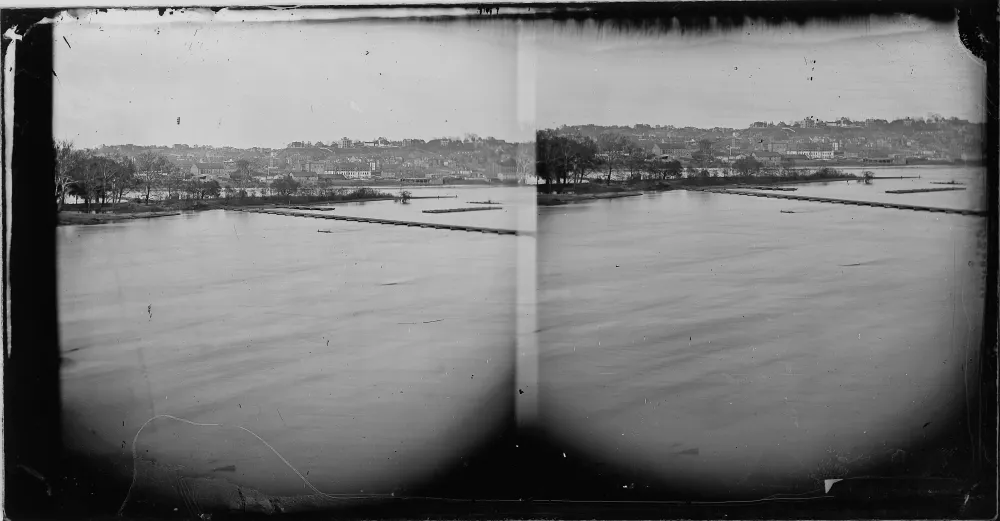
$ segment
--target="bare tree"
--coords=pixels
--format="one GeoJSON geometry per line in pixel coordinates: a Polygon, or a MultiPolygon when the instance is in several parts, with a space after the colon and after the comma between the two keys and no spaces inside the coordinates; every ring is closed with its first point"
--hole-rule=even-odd
{"type": "Polygon", "coordinates": [[[79,170],[86,160],[87,154],[83,151],[74,149],[72,143],[68,141],[63,140],[54,142],[56,160],[55,179],[55,195],[57,206],[57,211],[61,211],[64,204],[66,195],[73,191],[74,175],[79,175],[79,170]]]}
{"type": "Polygon", "coordinates": [[[625,136],[613,133],[604,133],[598,139],[598,144],[607,169],[607,184],[611,184],[612,173],[615,169],[624,166],[625,161],[629,154],[631,144],[625,136]]]}
{"type": "Polygon", "coordinates": [[[135,169],[136,184],[143,192],[145,203],[149,205],[150,195],[153,190],[164,187],[167,175],[174,169],[174,165],[170,161],[160,154],[150,151],[146,151],[137,156],[134,161],[135,169]]]}
{"type": "Polygon", "coordinates": [[[232,176],[232,181],[237,188],[244,191],[253,185],[254,178],[253,177],[255,173],[258,173],[265,168],[265,162],[259,158],[254,158],[250,159],[240,159],[236,161],[236,170],[232,176]]]}
{"type": "Polygon", "coordinates": [[[519,144],[517,148],[517,154],[515,158],[518,178],[525,179],[530,175],[534,175],[535,171],[535,147],[534,143],[528,143],[526,144],[519,144]]]}
{"type": "Polygon", "coordinates": [[[629,145],[628,154],[625,158],[625,164],[628,174],[629,179],[641,180],[643,177],[643,173],[647,171],[649,158],[647,153],[641,147],[629,145]]]}

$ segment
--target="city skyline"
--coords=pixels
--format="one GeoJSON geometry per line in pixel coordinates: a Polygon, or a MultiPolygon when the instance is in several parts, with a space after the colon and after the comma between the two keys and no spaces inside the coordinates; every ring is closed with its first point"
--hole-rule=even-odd
{"type": "MultiPolygon", "coordinates": [[[[103,143],[85,148],[125,146],[146,147],[172,147],[176,145],[185,145],[193,148],[202,147],[249,149],[268,149],[275,150],[284,149],[295,143],[322,143],[322,146],[336,148],[340,147],[340,141],[345,137],[355,144],[377,141],[378,137],[372,138],[362,136],[343,136],[339,139],[313,142],[306,139],[292,139],[276,147],[258,146],[238,147],[226,144],[174,143],[103,143]]],[[[760,130],[752,125],[758,122],[767,123],[776,127],[783,123],[790,127],[796,127],[812,115],[792,120],[782,121],[758,121],[745,125],[734,127],[700,127],[690,126],[684,127],[677,125],[647,122],[638,122],[630,124],[612,125],[601,125],[583,122],[561,124],[552,128],[593,126],[635,128],[640,125],[646,125],[655,129],[671,128],[676,129],[691,129],[709,131],[718,128],[737,131],[750,130],[760,130]]],[[[933,115],[945,121],[957,118],[959,122],[980,125],[984,122],[971,121],[946,114],[929,113],[921,115],[912,115],[889,119],[881,118],[868,118],[874,121],[883,121],[887,123],[909,120],[917,121],[924,120],[933,115]]],[[[428,142],[445,139],[452,141],[464,140],[465,136],[438,136],[430,139],[401,137],[389,137],[382,135],[391,143],[401,143],[414,140],[428,142]]],[[[865,120],[844,116],[828,119],[812,118],[817,123],[829,123],[846,119],[859,126],[833,128],[864,128],[865,120]]],[[[534,142],[534,136],[527,141],[510,141],[494,137],[495,139],[511,144],[534,142]]],[[[469,134],[484,140],[490,137],[473,133],[469,134]]],[[[812,128],[824,128],[822,126],[812,128]]]]}
{"type": "Polygon", "coordinates": [[[118,11],[112,24],[99,16],[57,24],[55,120],[56,136],[89,148],[102,144],[193,145],[278,148],[299,140],[328,142],[345,136],[355,139],[431,139],[476,134],[518,143],[532,140],[535,129],[581,124],[743,128],[755,121],[787,121],[813,116],[820,120],[917,117],[932,113],[981,123],[984,68],[961,47],[954,24],[933,24],[904,18],[851,25],[766,28],[699,36],[636,36],[586,27],[569,28],[546,23],[518,24],[505,22],[442,24],[359,22],[328,24],[132,23],[118,11]]]}

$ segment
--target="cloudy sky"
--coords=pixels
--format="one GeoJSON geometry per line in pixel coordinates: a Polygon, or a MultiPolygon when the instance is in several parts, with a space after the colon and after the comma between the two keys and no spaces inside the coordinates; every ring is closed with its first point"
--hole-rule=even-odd
{"type": "Polygon", "coordinates": [[[835,26],[747,28],[743,32],[655,36],[621,34],[587,27],[557,28],[549,24],[478,23],[444,24],[386,22],[293,23],[213,22],[114,11],[56,25],[56,135],[84,146],[121,143],[166,144],[174,143],[277,147],[296,140],[327,142],[345,136],[359,139],[458,136],[468,132],[512,140],[531,138],[535,126],[590,123],[745,127],[755,120],[794,120],[804,118],[923,116],[930,112],[982,121],[984,69],[961,45],[954,26],[936,26],[911,20],[835,26]]]}
{"type": "Polygon", "coordinates": [[[798,27],[747,27],[741,32],[695,36],[670,36],[642,38],[591,29],[582,32],[537,28],[535,42],[538,54],[538,124],[542,126],[589,123],[620,124],[645,123],[681,126],[745,128],[754,121],[802,120],[806,115],[828,120],[843,116],[859,119],[927,116],[928,111],[982,122],[985,70],[979,61],[961,46],[955,25],[935,25],[900,19],[892,22],[798,27]]]}

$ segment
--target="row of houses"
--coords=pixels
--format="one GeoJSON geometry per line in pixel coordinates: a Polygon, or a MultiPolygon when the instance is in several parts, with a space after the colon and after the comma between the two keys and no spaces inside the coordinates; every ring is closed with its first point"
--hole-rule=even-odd
{"type": "MultiPolygon", "coordinates": [[[[753,155],[757,160],[779,162],[781,157],[804,160],[857,160],[869,158],[890,158],[895,154],[907,157],[918,157],[931,158],[941,156],[938,151],[916,148],[893,152],[875,142],[860,146],[852,143],[844,144],[836,141],[822,142],[765,141],[761,139],[750,142],[733,140],[729,143],[722,141],[713,143],[711,155],[713,159],[724,162],[730,162],[753,155]]],[[[691,160],[700,150],[696,141],[692,140],[687,142],[675,142],[653,143],[638,141],[638,146],[658,157],[666,159],[691,160]]]]}

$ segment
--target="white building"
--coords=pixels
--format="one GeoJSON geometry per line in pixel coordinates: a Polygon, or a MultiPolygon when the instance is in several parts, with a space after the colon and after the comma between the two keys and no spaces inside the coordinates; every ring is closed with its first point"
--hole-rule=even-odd
{"type": "Polygon", "coordinates": [[[810,159],[817,159],[821,160],[828,159],[833,159],[833,149],[829,150],[813,150],[801,151],[810,159]]]}
{"type": "Polygon", "coordinates": [[[341,174],[347,179],[353,180],[372,179],[372,172],[365,170],[340,170],[331,173],[341,174]]]}

